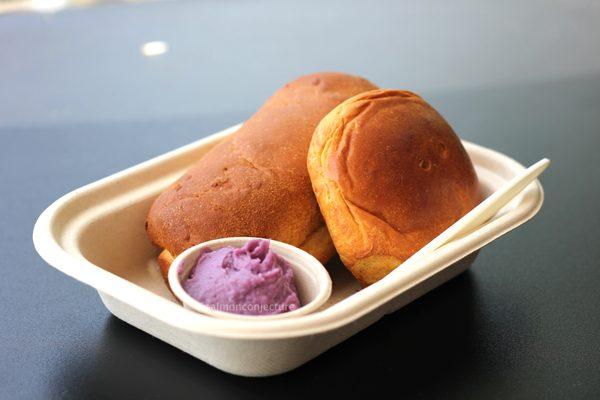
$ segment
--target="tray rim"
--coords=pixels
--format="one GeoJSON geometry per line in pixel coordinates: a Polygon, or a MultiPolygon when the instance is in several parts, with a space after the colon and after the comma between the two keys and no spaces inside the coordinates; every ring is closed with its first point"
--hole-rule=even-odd
{"type": "MultiPolygon", "coordinates": [[[[353,295],[323,311],[296,318],[260,322],[217,319],[192,312],[154,293],[65,250],[54,236],[57,213],[75,202],[82,196],[101,189],[115,181],[196,148],[212,144],[237,130],[241,123],[193,142],[76,189],[60,197],[41,213],[34,226],[33,239],[35,249],[49,265],[105,294],[128,304],[139,311],[178,329],[209,336],[254,340],[261,339],[279,339],[318,334],[339,328],[383,306],[392,299],[440,272],[446,267],[475,251],[532,218],[541,208],[544,198],[543,188],[538,180],[527,186],[526,192],[535,197],[526,208],[516,208],[470,233],[446,245],[424,258],[410,269],[384,279],[360,291],[361,296],[353,295]]],[[[468,152],[479,152],[501,160],[517,172],[524,169],[520,163],[501,153],[463,140],[468,152]]]]}

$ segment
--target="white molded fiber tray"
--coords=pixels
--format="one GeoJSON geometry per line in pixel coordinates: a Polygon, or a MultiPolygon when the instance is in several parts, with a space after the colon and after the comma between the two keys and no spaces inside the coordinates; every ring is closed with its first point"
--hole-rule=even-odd
{"type": "MultiPolygon", "coordinates": [[[[147,211],[155,197],[220,140],[237,129],[238,125],[78,189],[60,198],[43,212],[36,223],[33,234],[35,247],[44,260],[62,272],[95,288],[108,309],[117,317],[182,350],[224,371],[245,376],[266,376],[286,372],[304,363],[380,319],[385,313],[391,313],[467,269],[472,262],[479,248],[531,218],[541,208],[544,191],[537,180],[490,220],[471,233],[446,245],[424,258],[417,264],[361,290],[358,284],[337,260],[327,265],[333,280],[333,293],[328,303],[315,313],[297,318],[257,322],[244,320],[215,319],[183,308],[172,296],[163,281],[155,260],[159,250],[148,241],[144,228],[147,211]]],[[[489,194],[516,174],[524,170],[523,166],[506,156],[474,144],[464,142],[485,191],[489,194]]]]}

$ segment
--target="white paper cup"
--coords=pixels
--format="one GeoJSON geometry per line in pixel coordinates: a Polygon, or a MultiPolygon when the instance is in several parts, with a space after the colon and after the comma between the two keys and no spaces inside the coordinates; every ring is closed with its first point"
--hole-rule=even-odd
{"type": "Polygon", "coordinates": [[[331,295],[332,285],[331,279],[326,269],[318,260],[308,253],[294,246],[270,239],[270,249],[287,261],[293,269],[294,275],[294,280],[301,306],[296,310],[270,315],[247,315],[232,313],[215,309],[200,302],[193,298],[183,289],[182,284],[196,264],[200,252],[205,248],[215,250],[227,246],[239,248],[244,246],[248,241],[261,238],[245,237],[229,237],[203,242],[188,249],[175,258],[170,267],[168,275],[169,284],[173,293],[182,303],[184,307],[204,314],[220,318],[262,320],[267,320],[289,318],[300,316],[313,312],[322,306],[331,295]]]}

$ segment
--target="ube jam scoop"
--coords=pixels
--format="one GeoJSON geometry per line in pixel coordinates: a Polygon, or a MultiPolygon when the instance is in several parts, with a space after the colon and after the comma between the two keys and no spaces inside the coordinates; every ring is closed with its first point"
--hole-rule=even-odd
{"type": "Polygon", "coordinates": [[[182,284],[183,289],[194,299],[215,310],[247,315],[268,315],[277,314],[298,309],[300,305],[294,281],[293,270],[287,261],[272,251],[268,240],[258,239],[252,239],[241,248],[228,246],[215,250],[208,248],[202,250],[196,263],[188,277],[182,284]]]}

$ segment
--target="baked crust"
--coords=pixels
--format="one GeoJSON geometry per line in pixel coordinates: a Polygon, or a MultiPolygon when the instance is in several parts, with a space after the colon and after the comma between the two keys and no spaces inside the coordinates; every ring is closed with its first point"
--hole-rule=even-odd
{"type": "Polygon", "coordinates": [[[147,219],[147,231],[151,241],[175,256],[195,244],[216,238],[236,236],[250,236],[276,239],[303,248],[323,262],[327,261],[335,252],[312,190],[306,166],[306,156],[313,131],[320,120],[337,105],[352,96],[377,87],[364,79],[340,73],[319,73],[302,77],[286,85],[278,91],[235,133],[213,148],[155,200],[149,211],[147,219]]]}
{"type": "Polygon", "coordinates": [[[308,170],[319,205],[336,248],[344,264],[363,285],[372,284],[383,277],[479,203],[481,198],[478,180],[471,161],[457,136],[441,115],[415,93],[397,90],[372,90],[358,95],[340,104],[321,121],[314,133],[307,158],[308,170]]]}
{"type": "Polygon", "coordinates": [[[161,272],[162,275],[165,282],[168,282],[168,274],[169,268],[174,259],[174,258],[169,251],[165,249],[157,256],[157,261],[159,265],[161,272]]]}

